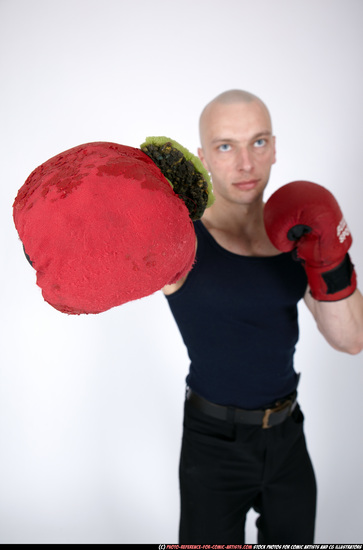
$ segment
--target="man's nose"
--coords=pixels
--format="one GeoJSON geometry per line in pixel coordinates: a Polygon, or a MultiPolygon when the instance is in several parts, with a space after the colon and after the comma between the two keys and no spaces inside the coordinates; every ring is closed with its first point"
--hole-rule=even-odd
{"type": "Polygon", "coordinates": [[[237,166],[238,170],[249,172],[252,168],[252,160],[250,152],[247,148],[241,148],[238,152],[237,162],[237,166]]]}

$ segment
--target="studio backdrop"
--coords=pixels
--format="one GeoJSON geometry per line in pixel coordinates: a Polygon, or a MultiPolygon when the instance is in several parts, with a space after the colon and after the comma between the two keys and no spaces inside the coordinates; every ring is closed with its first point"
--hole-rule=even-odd
{"type": "MultiPolygon", "coordinates": [[[[363,88],[363,4],[362,0],[191,0],[171,1],[81,0],[0,0],[1,218],[0,474],[0,543],[177,543],[179,512],[178,466],[182,426],[182,413],[188,357],[166,301],[161,292],[97,315],[66,316],[44,302],[32,268],[26,261],[12,218],[12,205],[17,192],[31,171],[49,158],[76,145],[93,141],[110,141],[137,147],[150,135],[163,135],[173,138],[195,153],[199,144],[198,117],[206,103],[223,91],[239,87],[260,96],[270,108],[277,142],[277,163],[273,168],[266,198],[281,185],[296,179],[311,180],[327,187],[337,198],[354,237],[351,255],[357,269],[359,286],[363,285],[363,172],[362,168],[363,88]]],[[[295,369],[301,373],[300,400],[305,416],[307,438],[318,481],[318,509],[316,543],[355,543],[363,541],[362,415],[363,355],[352,356],[334,351],[319,333],[308,310],[300,304],[300,334],[295,369]]],[[[247,543],[257,541],[252,511],[247,524],[247,543]]]]}

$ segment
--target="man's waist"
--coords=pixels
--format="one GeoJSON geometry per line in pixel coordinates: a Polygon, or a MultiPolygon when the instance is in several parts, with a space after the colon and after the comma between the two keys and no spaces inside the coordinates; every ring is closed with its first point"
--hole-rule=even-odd
{"type": "Polygon", "coordinates": [[[186,392],[186,400],[193,406],[201,412],[216,419],[238,423],[254,425],[260,426],[265,429],[281,423],[291,415],[297,404],[297,393],[296,391],[284,398],[275,402],[274,404],[268,407],[254,410],[244,409],[236,407],[216,404],[195,393],[191,388],[187,387],[186,392]]]}

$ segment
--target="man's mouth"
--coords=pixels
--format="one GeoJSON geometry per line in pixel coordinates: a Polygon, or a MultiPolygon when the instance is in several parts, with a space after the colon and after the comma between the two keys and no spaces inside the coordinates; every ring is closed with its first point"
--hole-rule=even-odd
{"type": "Polygon", "coordinates": [[[251,180],[243,181],[233,183],[234,186],[237,187],[242,190],[249,190],[254,189],[257,185],[259,180],[255,179],[251,180]]]}

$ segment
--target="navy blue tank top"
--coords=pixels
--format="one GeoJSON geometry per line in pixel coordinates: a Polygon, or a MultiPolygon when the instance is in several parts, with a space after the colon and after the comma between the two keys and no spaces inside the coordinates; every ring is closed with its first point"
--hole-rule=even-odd
{"type": "Polygon", "coordinates": [[[293,392],[296,388],[298,378],[293,365],[293,359],[298,336],[298,318],[297,303],[304,295],[307,285],[307,279],[303,267],[291,257],[289,252],[270,257],[250,257],[231,253],[219,245],[201,222],[197,220],[194,224],[198,243],[196,261],[183,286],[176,292],[166,297],[187,349],[191,362],[187,382],[188,386],[198,394],[215,403],[249,409],[265,407],[293,392]]]}

